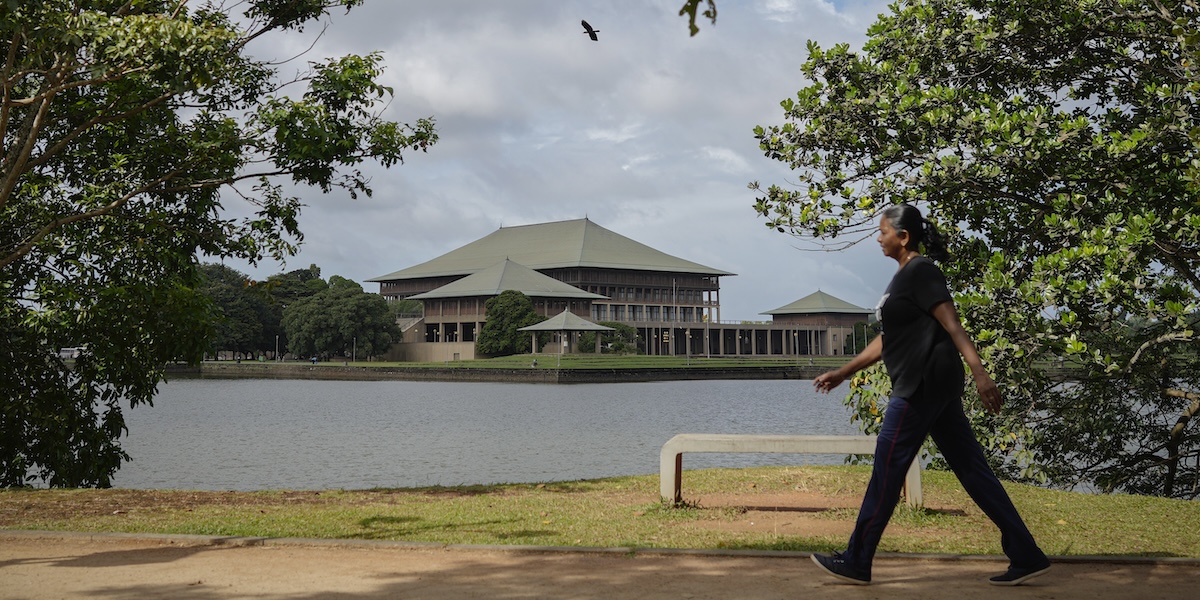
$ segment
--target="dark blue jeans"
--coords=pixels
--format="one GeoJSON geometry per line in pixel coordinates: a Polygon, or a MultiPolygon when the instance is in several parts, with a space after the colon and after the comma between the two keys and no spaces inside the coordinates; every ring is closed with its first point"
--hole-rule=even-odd
{"type": "Polygon", "coordinates": [[[898,501],[907,470],[919,451],[927,435],[931,436],[969,496],[1000,529],[1002,548],[1013,567],[1035,567],[1046,563],[1046,556],[1037,545],[1005,490],[991,469],[964,413],[960,395],[946,398],[917,397],[912,401],[897,396],[890,399],[878,437],[872,473],[845,558],[853,566],[869,573],[879,541],[898,501]]]}

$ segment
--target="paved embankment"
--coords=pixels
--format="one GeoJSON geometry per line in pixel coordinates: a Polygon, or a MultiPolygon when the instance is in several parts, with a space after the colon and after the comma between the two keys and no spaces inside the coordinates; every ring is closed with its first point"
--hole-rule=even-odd
{"type": "Polygon", "coordinates": [[[534,383],[597,383],[696,380],[727,380],[812,379],[829,368],[820,366],[756,366],[602,369],[561,369],[546,367],[519,369],[420,366],[416,367],[348,366],[334,362],[314,365],[306,363],[274,364],[276,363],[240,362],[206,362],[196,368],[174,368],[169,371],[174,375],[222,378],[350,380],[361,381],[393,380],[534,383]]]}
{"type": "Polygon", "coordinates": [[[144,598],[377,599],[381,598],[493,599],[568,598],[601,600],[677,598],[707,599],[884,598],[888,600],[1013,599],[1095,600],[1101,598],[1182,600],[1194,598],[1200,567],[1196,560],[1144,559],[1114,557],[1058,559],[1050,573],[1019,588],[991,587],[985,578],[1004,569],[1005,561],[996,557],[880,556],[876,564],[873,586],[841,585],[819,572],[803,552],[635,551],[628,549],[566,549],[523,547],[463,547],[385,542],[337,541],[25,532],[0,532],[0,599],[144,598]]]}

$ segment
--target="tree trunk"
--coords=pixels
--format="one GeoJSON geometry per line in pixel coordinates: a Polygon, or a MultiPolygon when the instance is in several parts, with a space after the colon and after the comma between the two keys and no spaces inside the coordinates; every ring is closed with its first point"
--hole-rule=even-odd
{"type": "Polygon", "coordinates": [[[1164,482],[1163,496],[1172,498],[1179,458],[1178,447],[1184,431],[1188,423],[1200,410],[1200,394],[1169,388],[1163,390],[1163,396],[1183,398],[1192,401],[1191,405],[1183,412],[1172,429],[1167,444],[1168,455],[1167,460],[1167,472],[1164,482]]]}

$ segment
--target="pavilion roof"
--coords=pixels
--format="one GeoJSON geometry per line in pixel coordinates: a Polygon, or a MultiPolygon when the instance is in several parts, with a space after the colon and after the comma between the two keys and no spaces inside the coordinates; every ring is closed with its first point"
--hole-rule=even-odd
{"type": "Polygon", "coordinates": [[[872,310],[857,306],[818,290],[818,291],[786,305],[760,314],[773,315],[806,314],[826,314],[831,313],[854,314],[872,314],[872,310]]]}
{"type": "Polygon", "coordinates": [[[613,328],[594,323],[572,313],[568,309],[540,323],[530,326],[519,328],[518,331],[615,331],[613,328]]]}

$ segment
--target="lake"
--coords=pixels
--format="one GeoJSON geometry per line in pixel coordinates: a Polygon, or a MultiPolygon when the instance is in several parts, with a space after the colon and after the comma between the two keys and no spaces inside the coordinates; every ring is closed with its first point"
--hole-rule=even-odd
{"type": "MultiPolygon", "coordinates": [[[[113,478],[114,487],[205,490],[342,489],[559,481],[657,473],[660,447],[676,433],[858,434],[842,402],[846,385],[825,396],[812,390],[811,380],[695,381],[567,385],[442,382],[176,379],[162,385],[153,405],[125,411],[129,434],[121,443],[132,459],[113,478]]],[[[798,464],[839,464],[845,457],[777,454],[692,454],[684,457],[685,469],[798,464]]]]}

